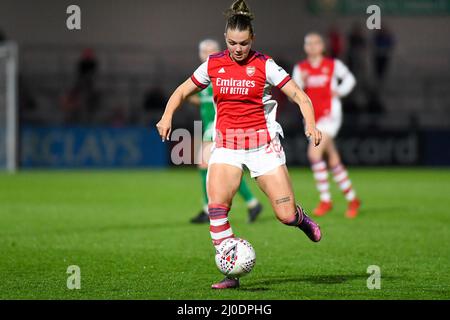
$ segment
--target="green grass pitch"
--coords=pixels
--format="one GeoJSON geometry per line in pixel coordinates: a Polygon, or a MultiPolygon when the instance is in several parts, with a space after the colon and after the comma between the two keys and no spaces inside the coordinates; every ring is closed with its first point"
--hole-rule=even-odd
{"type": "MultiPolygon", "coordinates": [[[[450,170],[426,169],[350,169],[350,176],[364,204],[360,215],[355,221],[344,218],[345,200],[333,183],[332,188],[335,205],[333,212],[317,220],[323,230],[323,239],[319,244],[312,243],[300,230],[279,224],[270,208],[267,200],[246,174],[246,179],[266,207],[256,224],[248,225],[245,203],[237,195],[230,216],[234,234],[250,241],[256,249],[257,261],[254,270],[241,281],[241,288],[236,290],[212,291],[210,284],[222,278],[215,265],[208,225],[192,225],[187,222],[200,208],[200,177],[195,169],[116,171],[31,171],[14,175],[0,174],[0,299],[315,299],[450,299],[450,223],[449,198],[450,170]],[[67,267],[75,264],[81,269],[81,290],[67,289],[67,267]],[[367,289],[367,267],[375,264],[381,268],[381,289],[367,289]]],[[[291,169],[290,171],[298,201],[310,211],[316,203],[317,197],[311,172],[306,168],[291,169]]]]}

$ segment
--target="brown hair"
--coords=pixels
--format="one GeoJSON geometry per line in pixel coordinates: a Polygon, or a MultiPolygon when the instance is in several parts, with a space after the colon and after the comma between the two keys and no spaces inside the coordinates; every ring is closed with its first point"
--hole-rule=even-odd
{"type": "Polygon", "coordinates": [[[227,20],[225,31],[230,30],[228,29],[235,30],[244,31],[248,30],[253,37],[255,31],[253,30],[252,21],[254,17],[249,8],[244,0],[236,0],[232,5],[225,13],[227,20]]]}

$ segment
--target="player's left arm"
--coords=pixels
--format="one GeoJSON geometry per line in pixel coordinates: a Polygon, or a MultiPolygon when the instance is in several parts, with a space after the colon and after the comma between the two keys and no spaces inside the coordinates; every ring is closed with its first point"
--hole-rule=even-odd
{"type": "Polygon", "coordinates": [[[303,90],[299,88],[293,80],[289,80],[280,90],[295,103],[298,105],[305,120],[305,134],[309,140],[313,142],[315,146],[319,145],[322,139],[322,135],[321,131],[316,128],[316,124],[315,120],[314,111],[312,103],[310,99],[303,90]]]}
{"type": "Polygon", "coordinates": [[[266,74],[269,84],[277,87],[292,101],[298,105],[305,121],[305,135],[315,146],[319,145],[322,139],[322,134],[316,127],[314,111],[313,106],[311,101],[304,91],[300,89],[285,70],[274,62],[273,59],[269,59],[266,64],[266,74]]]}
{"type": "Polygon", "coordinates": [[[334,94],[338,96],[339,97],[344,97],[346,96],[352,91],[356,84],[356,80],[353,74],[344,63],[337,59],[336,58],[335,63],[334,72],[336,77],[341,80],[341,82],[337,87],[335,90],[334,94]]]}

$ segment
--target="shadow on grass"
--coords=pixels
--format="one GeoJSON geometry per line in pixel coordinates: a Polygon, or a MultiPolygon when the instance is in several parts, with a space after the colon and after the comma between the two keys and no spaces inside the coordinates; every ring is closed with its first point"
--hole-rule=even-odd
{"type": "Polygon", "coordinates": [[[238,291],[249,292],[261,292],[268,291],[271,289],[264,287],[249,287],[245,286],[247,287],[241,287],[238,289],[237,289],[238,291]]]}
{"type": "MultiPolygon", "coordinates": [[[[246,284],[245,289],[238,289],[245,291],[265,291],[270,290],[270,286],[289,283],[299,283],[306,282],[314,284],[319,284],[336,285],[355,280],[360,280],[365,282],[369,276],[368,274],[347,274],[343,275],[316,275],[312,276],[292,277],[281,278],[281,277],[265,279],[257,280],[246,284]]],[[[384,275],[382,279],[393,279],[397,277],[388,276],[384,275]]]]}
{"type": "MultiPolygon", "coordinates": [[[[73,234],[95,234],[113,232],[129,232],[144,231],[165,230],[163,229],[172,230],[176,229],[197,230],[208,233],[209,231],[209,223],[197,224],[190,223],[189,221],[171,221],[167,223],[162,222],[148,223],[130,223],[126,222],[113,224],[95,225],[89,225],[82,227],[61,228],[61,227],[50,229],[52,228],[40,232],[46,235],[55,235],[62,234],[66,235],[73,234]]],[[[7,234],[11,236],[19,235],[22,236],[25,234],[21,231],[19,232],[14,232],[7,234]]],[[[261,224],[273,222],[268,218],[264,218],[261,224]]],[[[258,224],[258,221],[253,223],[241,222],[251,226],[258,224]]],[[[34,235],[34,231],[33,233],[30,235],[34,235]]]]}
{"type": "Polygon", "coordinates": [[[359,210],[357,217],[353,219],[345,218],[346,207],[342,207],[342,209],[338,208],[334,208],[331,212],[323,216],[318,217],[313,214],[309,215],[318,222],[323,222],[331,217],[341,219],[348,221],[357,221],[363,218],[368,218],[376,216],[378,219],[380,215],[389,215],[389,217],[393,214],[403,213],[407,214],[410,212],[414,211],[414,207],[406,205],[402,206],[367,206],[363,203],[359,210]]]}
{"type": "MultiPolygon", "coordinates": [[[[209,232],[209,228],[210,226],[209,222],[205,223],[195,224],[188,221],[176,221],[168,223],[154,223],[132,224],[126,223],[113,225],[101,226],[90,228],[79,229],[80,232],[86,231],[84,232],[99,232],[120,231],[143,230],[171,229],[201,229],[202,231],[209,232]]],[[[259,224],[273,223],[275,218],[271,217],[260,217],[256,222],[250,223],[246,221],[239,222],[240,226],[241,225],[253,226],[259,224]]]]}
{"type": "Polygon", "coordinates": [[[363,204],[360,209],[360,214],[367,215],[378,214],[407,213],[414,210],[415,209],[414,207],[410,205],[382,206],[367,206],[367,207],[363,204]]]}

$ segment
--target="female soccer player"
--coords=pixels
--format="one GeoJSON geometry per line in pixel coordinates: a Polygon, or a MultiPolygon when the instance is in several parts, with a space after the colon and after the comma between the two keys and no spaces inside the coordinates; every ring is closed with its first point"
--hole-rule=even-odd
{"type": "MultiPolygon", "coordinates": [[[[189,101],[194,104],[200,106],[200,110],[202,122],[203,139],[200,157],[202,161],[198,166],[202,181],[202,186],[204,205],[199,214],[191,219],[191,223],[204,223],[209,222],[208,209],[208,198],[206,188],[206,180],[208,165],[208,161],[211,155],[211,150],[213,143],[215,113],[215,106],[213,96],[213,89],[211,84],[206,89],[197,94],[190,97],[189,101]]],[[[242,179],[238,191],[246,203],[248,208],[248,222],[253,223],[261,212],[263,208],[259,201],[255,198],[244,179],[242,179]]],[[[199,56],[202,63],[206,62],[209,56],[220,51],[220,46],[217,41],[210,39],[205,39],[199,43],[199,56]]]]}
{"type": "MultiPolygon", "coordinates": [[[[284,224],[301,229],[312,241],[317,242],[321,240],[321,232],[319,227],[296,202],[279,137],[283,135],[282,127],[275,121],[277,102],[271,99],[270,88],[276,85],[299,106],[305,120],[305,135],[315,146],[319,145],[322,138],[321,133],[316,127],[312,105],[307,95],[291,80],[290,76],[269,57],[251,49],[254,38],[252,23],[253,16],[244,0],[236,0],[228,13],[225,34],[227,50],[211,56],[195,71],[193,75],[177,88],[170,98],[162,118],[156,126],[164,142],[170,135],[173,115],[176,110],[188,96],[212,85],[217,109],[215,125],[216,132],[208,168],[207,187],[209,202],[210,233],[213,241],[213,245],[217,248],[223,240],[234,237],[228,218],[233,197],[239,187],[245,165],[264,193],[268,196],[277,218],[284,224]]],[[[240,280],[228,277],[220,282],[212,285],[213,289],[237,288],[240,280]]]]}
{"type": "Polygon", "coordinates": [[[298,63],[293,69],[293,79],[299,87],[303,88],[313,103],[317,125],[323,134],[323,141],[317,149],[310,144],[308,148],[308,155],[318,190],[320,194],[320,202],[313,212],[316,216],[323,216],[332,209],[331,195],[329,191],[328,168],[332,171],[334,179],[344,194],[348,202],[348,207],[346,215],[349,219],[357,216],[360,204],[339,154],[334,142],[336,136],[341,126],[342,120],[342,110],[340,98],[349,94],[356,84],[354,76],[344,64],[339,60],[324,57],[325,42],[319,33],[308,33],[305,38],[304,49],[308,58],[298,63]],[[329,161],[327,169],[325,158],[329,161]]]}

